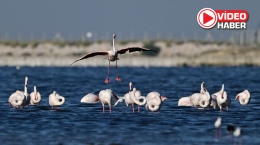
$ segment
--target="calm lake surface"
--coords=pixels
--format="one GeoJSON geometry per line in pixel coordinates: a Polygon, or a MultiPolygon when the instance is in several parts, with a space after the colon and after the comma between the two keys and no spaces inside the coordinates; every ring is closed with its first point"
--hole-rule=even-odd
{"type": "Polygon", "coordinates": [[[260,103],[259,99],[260,93],[260,68],[254,67],[176,67],[164,68],[120,67],[118,72],[123,82],[117,83],[115,80],[115,67],[111,68],[110,85],[103,84],[107,74],[107,68],[103,67],[22,67],[18,70],[14,67],[0,67],[1,72],[0,75],[0,111],[1,115],[0,120],[0,136],[1,144],[9,145],[18,144],[66,145],[107,144],[164,144],[168,145],[179,144],[203,144],[207,145],[216,144],[260,144],[260,103]],[[81,98],[88,93],[94,92],[96,95],[101,89],[111,88],[117,95],[122,96],[129,91],[128,83],[133,81],[133,86],[140,90],[145,97],[150,91],[157,91],[168,98],[164,103],[159,113],[155,113],[145,110],[144,106],[141,107],[141,112],[132,113],[131,107],[126,107],[124,102],[114,107],[111,114],[106,109],[106,113],[102,113],[102,106],[100,102],[96,104],[86,104],[80,103],[81,98]],[[225,84],[225,89],[232,102],[229,111],[219,112],[219,109],[211,109],[203,110],[187,107],[177,107],[178,100],[182,97],[187,96],[199,91],[201,82],[205,82],[208,91],[212,94],[220,90],[222,84],[225,84]],[[8,106],[8,99],[11,94],[17,90],[23,90],[25,76],[29,77],[28,86],[28,90],[30,94],[33,90],[35,84],[42,97],[42,103],[38,106],[31,106],[20,110],[8,106]],[[54,90],[58,93],[66,98],[65,104],[57,110],[51,110],[48,101],[48,97],[54,90]],[[235,96],[247,88],[251,94],[251,101],[248,106],[243,107],[235,100],[235,96]],[[226,125],[231,123],[242,128],[243,134],[241,138],[234,138],[226,132],[226,125]],[[221,138],[215,138],[216,131],[214,127],[214,122],[218,116],[222,116],[221,138]]]}

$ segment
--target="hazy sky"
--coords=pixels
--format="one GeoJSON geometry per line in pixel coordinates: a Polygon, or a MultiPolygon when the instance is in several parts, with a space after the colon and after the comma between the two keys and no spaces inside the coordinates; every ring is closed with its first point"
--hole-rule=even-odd
{"type": "Polygon", "coordinates": [[[206,32],[211,31],[214,36],[225,35],[225,36],[234,31],[217,30],[217,28],[210,30],[205,30],[200,27],[197,22],[196,17],[199,10],[205,7],[209,7],[213,9],[243,9],[247,10],[249,14],[248,29],[256,29],[258,24],[260,26],[260,1],[232,0],[175,0],[131,0],[126,1],[120,0],[63,0],[26,0],[20,1],[16,0],[0,0],[0,38],[6,37],[10,39],[17,39],[19,36],[23,39],[29,39],[32,37],[39,39],[44,36],[52,38],[56,32],[60,32],[63,37],[78,39],[88,31],[94,32],[99,37],[104,37],[106,33],[110,39],[110,34],[115,33],[117,34],[117,38],[125,38],[130,37],[131,32],[134,37],[143,38],[145,33],[150,37],[155,37],[159,36],[163,37],[167,37],[171,35],[175,38],[186,37],[193,37],[195,32],[200,37],[205,37],[206,32]]]}

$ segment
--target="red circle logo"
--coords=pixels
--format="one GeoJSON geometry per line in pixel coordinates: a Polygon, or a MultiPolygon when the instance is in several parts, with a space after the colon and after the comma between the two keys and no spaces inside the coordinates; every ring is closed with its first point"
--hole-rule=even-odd
{"type": "Polygon", "coordinates": [[[213,9],[209,8],[205,8],[201,9],[197,15],[197,21],[198,23],[202,28],[209,29],[213,27],[214,27],[217,22],[217,15],[215,11],[213,9]]]}

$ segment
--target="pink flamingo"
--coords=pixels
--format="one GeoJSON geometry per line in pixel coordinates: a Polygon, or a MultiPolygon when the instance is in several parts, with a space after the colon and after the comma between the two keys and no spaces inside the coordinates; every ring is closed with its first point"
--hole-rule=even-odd
{"type": "Polygon", "coordinates": [[[157,52],[155,51],[150,49],[138,47],[130,47],[118,50],[116,50],[115,45],[115,40],[116,36],[117,35],[113,34],[113,49],[109,51],[102,51],[89,53],[78,59],[74,61],[71,65],[78,61],[92,57],[99,55],[107,55],[109,62],[108,69],[108,73],[107,77],[105,81],[106,84],[108,84],[110,80],[109,81],[110,65],[110,61],[114,62],[115,60],[116,62],[116,79],[119,83],[121,80],[122,79],[118,76],[117,65],[117,60],[119,60],[118,55],[119,54],[123,54],[127,52],[127,51],[131,52],[140,51],[152,51],[157,52]]]}

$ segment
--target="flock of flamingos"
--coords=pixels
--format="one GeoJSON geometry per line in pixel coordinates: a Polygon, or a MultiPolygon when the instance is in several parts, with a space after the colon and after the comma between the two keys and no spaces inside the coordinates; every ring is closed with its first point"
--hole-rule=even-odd
{"type": "MultiPolygon", "coordinates": [[[[129,86],[129,92],[124,95],[123,97],[119,97],[110,89],[101,90],[98,95],[90,93],[83,97],[80,102],[85,103],[94,103],[101,102],[103,109],[103,114],[105,111],[105,105],[108,105],[110,113],[112,112],[112,107],[116,106],[120,102],[124,101],[127,106],[132,104],[132,111],[135,112],[134,105],[138,105],[138,113],[140,110],[140,106],[145,105],[146,109],[154,112],[159,111],[162,106],[162,102],[167,99],[165,96],[161,96],[159,92],[149,92],[146,96],[142,96],[140,91],[132,87],[133,84],[130,81],[129,86]],[[117,100],[114,104],[115,98],[117,100]]],[[[207,90],[204,82],[202,82],[200,92],[192,94],[191,96],[186,97],[182,97],[178,102],[178,106],[182,106],[199,107],[203,109],[208,108],[214,108],[214,109],[218,106],[222,112],[222,108],[226,108],[227,112],[232,100],[227,96],[227,93],[224,89],[224,84],[222,84],[222,89],[211,96],[207,90]]],[[[41,96],[37,89],[34,85],[34,91],[29,95],[27,90],[28,78],[29,77],[25,77],[24,91],[20,91],[18,90],[10,96],[8,101],[11,106],[18,108],[22,108],[31,105],[36,105],[40,104],[41,96]]],[[[115,50],[115,39],[116,35],[113,33],[113,49],[109,51],[104,51],[89,53],[78,59],[72,63],[95,56],[100,55],[106,55],[109,61],[108,70],[108,74],[105,80],[106,85],[110,82],[109,78],[110,66],[110,61],[116,61],[116,70],[117,66],[118,54],[123,54],[127,52],[144,51],[154,51],[146,48],[136,47],[131,47],[119,50],[115,50]]],[[[58,109],[58,106],[64,105],[65,99],[55,91],[49,95],[49,104],[54,110],[54,108],[58,109]]],[[[250,101],[250,94],[248,90],[244,90],[244,91],[238,94],[235,99],[239,101],[242,106],[247,105],[250,101]]],[[[217,128],[221,125],[221,119],[218,118],[214,126],[217,128]]],[[[118,82],[122,79],[117,75],[116,79],[118,82]]],[[[239,127],[239,131],[236,131],[237,134],[241,132],[239,127]]]]}

